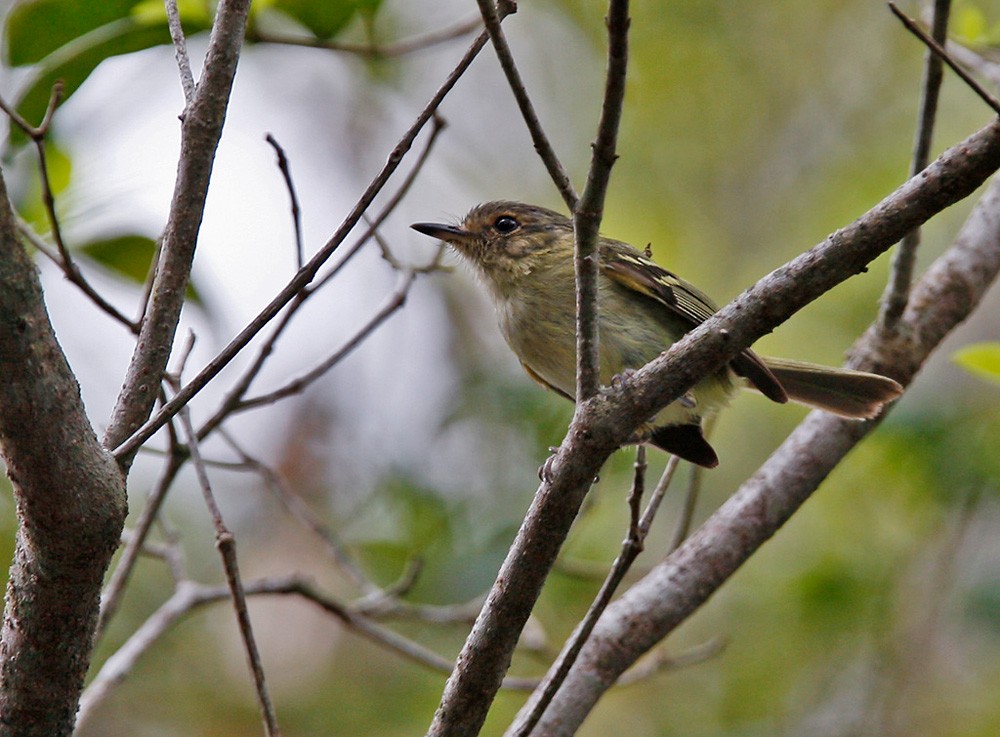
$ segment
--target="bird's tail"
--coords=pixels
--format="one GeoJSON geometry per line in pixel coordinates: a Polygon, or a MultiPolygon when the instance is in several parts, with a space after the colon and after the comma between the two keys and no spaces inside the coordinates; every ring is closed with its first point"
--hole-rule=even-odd
{"type": "Polygon", "coordinates": [[[764,358],[764,362],[781,384],[792,401],[836,414],[843,417],[857,419],[869,419],[877,415],[884,405],[902,394],[903,389],[895,380],[876,374],[841,368],[835,368],[793,360],[764,358]]]}

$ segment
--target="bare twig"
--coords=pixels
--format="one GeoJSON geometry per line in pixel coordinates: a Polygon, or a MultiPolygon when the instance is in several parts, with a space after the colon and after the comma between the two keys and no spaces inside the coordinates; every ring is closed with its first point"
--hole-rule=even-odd
{"type": "Polygon", "coordinates": [[[163,502],[177,475],[183,466],[186,457],[175,449],[167,455],[164,467],[134,527],[104,590],[101,601],[101,608],[96,637],[100,638],[117,611],[129,579],[150,531],[158,515],[163,502]]]}
{"type": "Polygon", "coordinates": [[[186,44],[186,40],[181,21],[177,0],[165,0],[166,13],[168,25],[175,51],[175,57],[177,61],[185,101],[188,106],[193,103],[195,92],[195,83],[186,44]]]}
{"type": "Polygon", "coordinates": [[[308,284],[345,238],[397,168],[422,128],[433,116],[440,103],[461,77],[489,39],[484,31],[476,39],[458,64],[421,112],[390,154],[386,163],[367,188],[331,239],[248,325],[153,417],[129,436],[121,440],[114,452],[119,461],[129,457],[171,417],[224,368],[274,317],[286,305],[308,284]]]}
{"type": "Polygon", "coordinates": [[[892,11],[908,30],[919,38],[931,51],[942,59],[986,104],[1000,115],[1000,101],[979,84],[964,68],[956,62],[946,50],[934,39],[929,36],[911,19],[899,10],[893,2],[888,2],[889,7],[892,11]]]}
{"type": "Polygon", "coordinates": [[[304,263],[304,250],[301,221],[301,213],[298,199],[291,174],[288,160],[284,150],[272,134],[267,132],[265,139],[276,152],[278,166],[284,180],[290,199],[291,212],[294,230],[296,251],[296,270],[301,270],[304,263]]]}
{"type": "Polygon", "coordinates": [[[240,466],[259,475],[274,496],[290,515],[321,540],[337,566],[353,584],[366,594],[373,593],[381,593],[381,589],[364,574],[344,548],[338,536],[322,522],[301,497],[288,485],[277,471],[251,455],[227,431],[221,430],[222,436],[240,459],[240,466]]]}
{"type": "Polygon", "coordinates": [[[480,16],[473,16],[467,20],[459,22],[448,28],[419,35],[412,38],[386,44],[356,43],[262,31],[255,29],[251,35],[251,39],[258,42],[294,45],[350,53],[371,58],[393,58],[419,51],[447,42],[468,34],[480,27],[482,23],[480,16]]]}
{"type": "Polygon", "coordinates": [[[40,236],[21,218],[17,218],[18,231],[42,253],[57,265],[69,281],[77,286],[98,308],[136,334],[139,330],[138,323],[129,319],[96,291],[87,280],[73,259],[62,236],[60,221],[56,211],[55,197],[51,185],[45,144],[45,140],[50,129],[55,111],[62,97],[63,84],[58,80],[52,88],[48,105],[42,121],[37,127],[31,125],[0,97],[0,109],[31,139],[36,151],[42,200],[57,253],[52,251],[40,236]]]}
{"type": "Polygon", "coordinates": [[[450,605],[431,605],[406,602],[400,599],[412,586],[420,570],[419,562],[413,562],[403,573],[397,583],[385,588],[380,587],[365,574],[344,547],[338,536],[313,512],[302,498],[285,482],[277,471],[251,455],[223,429],[222,436],[240,458],[239,464],[225,464],[229,470],[249,470],[260,475],[270,490],[290,514],[324,543],[338,567],[364,595],[349,605],[350,610],[375,619],[408,619],[438,624],[457,623],[471,623],[482,604],[482,596],[466,602],[450,605]]]}
{"type": "MultiPolygon", "coordinates": [[[[939,96],[943,75],[942,58],[929,49],[926,54],[917,129],[911,163],[910,176],[914,176],[926,167],[929,157],[939,96]]],[[[916,252],[920,243],[920,229],[915,229],[903,237],[893,257],[890,279],[883,296],[880,320],[887,330],[894,330],[906,305],[916,260],[916,252]]],[[[935,0],[932,27],[933,38],[940,46],[946,42],[951,0],[935,0]]]]}
{"type": "Polygon", "coordinates": [[[640,660],[620,677],[616,683],[617,686],[629,686],[647,679],[665,670],[675,670],[702,663],[718,655],[726,647],[726,639],[722,637],[716,637],[676,655],[670,655],[662,648],[653,651],[647,656],[640,660]]]}
{"type": "Polygon", "coordinates": [[[501,66],[506,76],[531,137],[536,151],[546,167],[552,180],[570,212],[574,212],[577,206],[578,198],[567,173],[558,158],[544,130],[528,95],[523,81],[518,71],[500,23],[497,9],[506,6],[516,8],[516,4],[511,0],[500,0],[495,6],[493,0],[477,0],[481,13],[501,66]]]}
{"type": "MultiPolygon", "coordinates": [[[[436,139],[445,126],[443,119],[434,114],[432,118],[432,127],[424,147],[415,163],[396,192],[375,218],[370,221],[365,232],[330,271],[311,285],[303,287],[294,297],[284,314],[259,349],[255,359],[228,391],[217,409],[199,430],[199,439],[203,439],[222,423],[236,408],[263,367],[268,357],[272,354],[279,339],[297,312],[310,297],[329,282],[346,264],[376,233],[376,228],[392,212],[412,183],[425,162],[436,139]]],[[[435,269],[441,255],[429,266],[413,268],[419,273],[435,269]]]]}
{"type": "Polygon", "coordinates": [[[307,387],[325,374],[359,345],[386,320],[403,306],[410,288],[416,277],[416,273],[412,271],[402,276],[400,283],[385,303],[368,322],[351,337],[343,346],[314,368],[280,388],[267,393],[240,401],[234,409],[238,411],[244,411],[257,407],[274,403],[284,398],[301,392],[307,387]]]}
{"type": "Polygon", "coordinates": [[[246,595],[239,571],[235,539],[223,520],[221,512],[215,499],[205,465],[202,461],[196,432],[191,422],[188,407],[183,407],[178,416],[185,435],[198,480],[215,529],[216,545],[221,555],[238,622],[267,734],[271,737],[278,737],[280,733],[272,701],[266,685],[266,680],[259,652],[247,608],[246,595]]]}
{"type": "Polygon", "coordinates": [[[684,540],[689,534],[705,470],[699,466],[691,465],[690,470],[690,475],[681,510],[678,516],[672,536],[667,548],[668,552],[673,552],[684,540]]]}
{"type": "Polygon", "coordinates": [[[599,386],[598,321],[597,289],[599,265],[598,239],[605,197],[613,164],[617,158],[616,143],[623,105],[628,56],[629,0],[611,0],[606,21],[609,39],[608,58],[603,104],[588,177],[583,193],[573,212],[576,243],[575,258],[577,305],[577,377],[576,398],[579,403],[595,395],[599,386]]]}

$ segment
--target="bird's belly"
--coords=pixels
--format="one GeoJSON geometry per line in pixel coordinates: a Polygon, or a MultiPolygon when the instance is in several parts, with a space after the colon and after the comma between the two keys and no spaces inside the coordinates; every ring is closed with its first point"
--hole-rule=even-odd
{"type": "MultiPolygon", "coordinates": [[[[541,309],[517,310],[512,302],[499,311],[501,331],[510,347],[533,377],[568,397],[576,396],[576,354],[575,315],[569,320],[557,320],[541,309]]],[[[644,335],[636,335],[637,324],[632,323],[629,331],[602,316],[599,331],[600,379],[602,385],[610,385],[614,377],[629,369],[638,369],[655,358],[674,342],[665,327],[656,323],[643,323],[644,335]]],[[[658,413],[653,421],[657,425],[667,425],[695,423],[726,405],[735,389],[730,370],[725,370],[700,382],[682,398],[670,404],[658,413]]]]}

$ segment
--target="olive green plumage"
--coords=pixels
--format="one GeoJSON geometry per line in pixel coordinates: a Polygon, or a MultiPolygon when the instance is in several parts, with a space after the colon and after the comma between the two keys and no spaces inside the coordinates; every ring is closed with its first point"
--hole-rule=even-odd
{"type": "MultiPolygon", "coordinates": [[[[412,228],[445,241],[473,265],[492,298],[503,335],[529,375],[545,387],[573,400],[576,382],[574,235],[572,222],[555,211],[515,202],[499,201],[482,204],[470,211],[459,226],[418,222],[412,228]]],[[[763,359],[747,348],[725,368],[699,382],[685,396],[661,410],[645,430],[651,443],[702,466],[713,467],[719,460],[701,433],[702,420],[727,404],[739,386],[750,386],[776,402],[795,401],[851,418],[870,418],[902,390],[892,379],[873,374],[780,359],[763,359]]],[[[717,310],[713,302],[702,292],[661,267],[631,245],[602,237],[599,246],[600,268],[598,283],[600,381],[607,386],[615,375],[641,367],[717,310]]]]}

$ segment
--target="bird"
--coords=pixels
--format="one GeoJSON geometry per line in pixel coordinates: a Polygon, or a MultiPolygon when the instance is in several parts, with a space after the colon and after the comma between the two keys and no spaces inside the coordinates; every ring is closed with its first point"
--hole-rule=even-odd
{"type": "MultiPolygon", "coordinates": [[[[458,224],[423,222],[411,224],[412,229],[445,242],[475,270],[493,304],[502,335],[528,375],[544,387],[573,402],[576,389],[576,299],[573,221],[554,210],[513,201],[490,201],[472,208],[458,224]]],[[[871,419],[902,393],[902,387],[890,378],[872,373],[793,360],[762,357],[748,348],[659,412],[639,429],[639,439],[701,467],[717,467],[719,456],[703,435],[703,422],[729,403],[740,388],[751,388],[777,403],[792,401],[848,418],[871,419]]],[[[716,305],[700,290],[654,262],[650,256],[625,242],[599,237],[598,310],[599,379],[603,386],[643,366],[718,311],[716,305]]]]}

